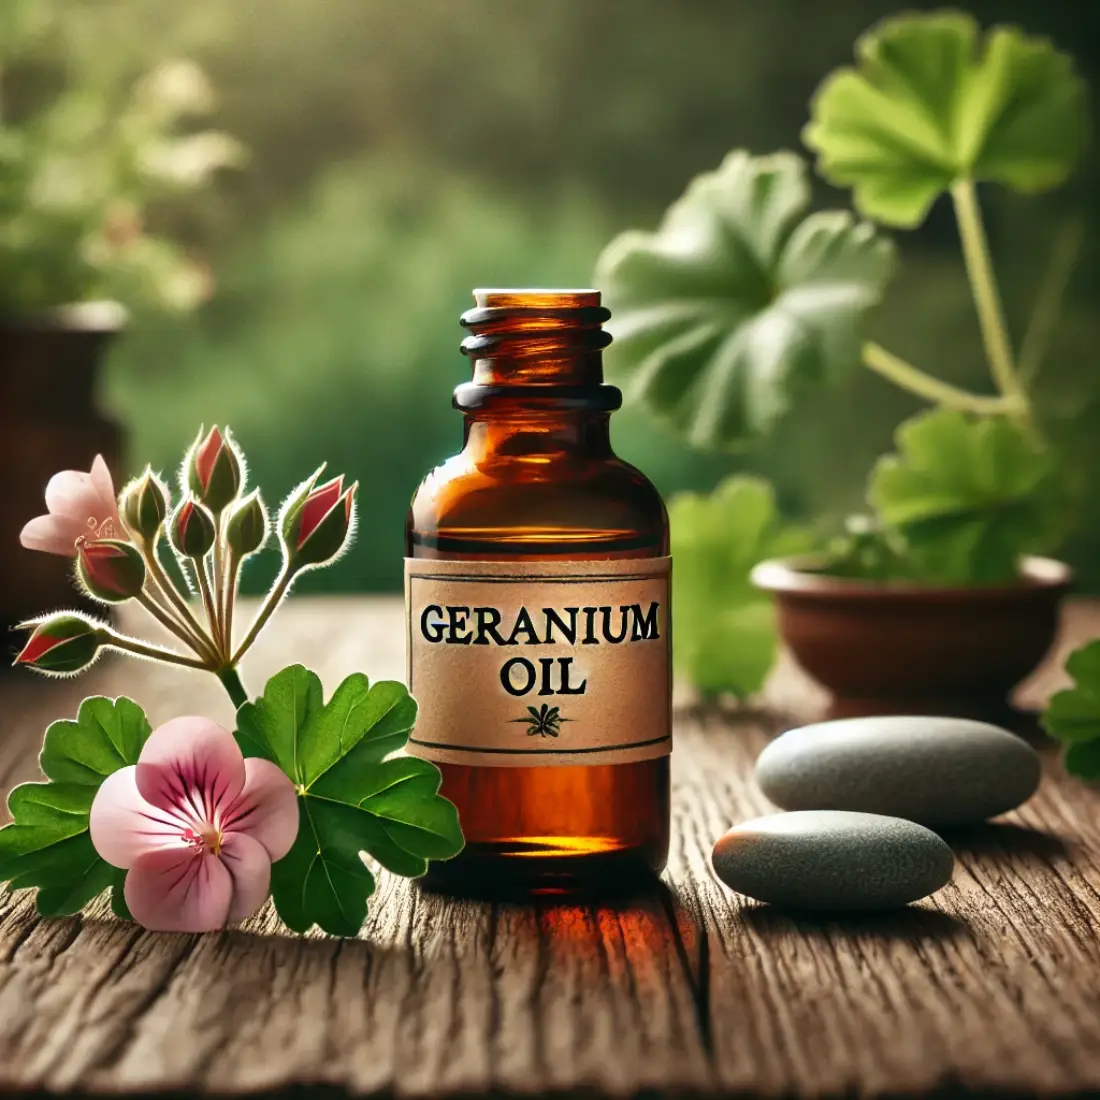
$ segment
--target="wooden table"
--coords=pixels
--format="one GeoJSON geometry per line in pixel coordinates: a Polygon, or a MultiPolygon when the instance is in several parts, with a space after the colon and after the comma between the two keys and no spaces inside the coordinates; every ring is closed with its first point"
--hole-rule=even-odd
{"type": "MultiPolygon", "coordinates": [[[[766,1095],[950,1091],[1081,1092],[1100,1088],[1100,793],[1062,777],[1051,753],[1042,792],[1017,814],[958,839],[955,881],[931,899],[893,915],[826,920],[795,917],[746,902],[714,881],[708,859],[713,841],[732,823],[769,810],[751,780],[751,762],[781,718],[681,712],[676,729],[673,850],[664,882],[636,900],[608,905],[494,905],[432,897],[384,874],[360,939],[297,938],[265,911],[244,930],[202,936],[154,934],[115,920],[100,902],[76,919],[39,920],[25,894],[0,900],[0,1088],[17,1092],[288,1092],[323,1083],[339,1094],[547,1093],[578,1089],[605,1096],[653,1091],[766,1095]]],[[[78,682],[50,683],[19,674],[0,682],[0,777],[6,787],[35,776],[38,741],[49,719],[72,715],[84,693],[132,694],[156,723],[181,713],[206,713],[230,725],[231,711],[212,678],[119,660],[78,682]]],[[[253,689],[284,663],[301,659],[318,669],[329,688],[354,669],[380,679],[403,675],[402,611],[397,600],[300,601],[283,610],[245,669],[253,689]]],[[[792,719],[812,716],[821,700],[793,671],[782,668],[770,696],[792,719]]],[[[1077,604],[1068,617],[1062,645],[1100,633],[1100,608],[1077,604]]],[[[1056,681],[1050,671],[1027,690],[1033,701],[1056,681]]]]}

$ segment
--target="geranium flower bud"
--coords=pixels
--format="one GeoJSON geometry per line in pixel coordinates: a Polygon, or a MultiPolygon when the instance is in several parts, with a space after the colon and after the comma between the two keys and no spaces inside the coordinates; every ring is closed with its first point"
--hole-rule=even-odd
{"type": "Polygon", "coordinates": [[[215,522],[209,511],[201,504],[193,498],[185,501],[175,510],[170,527],[170,539],[176,550],[186,557],[199,561],[208,554],[214,543],[216,535],[215,522]]]}
{"type": "Polygon", "coordinates": [[[229,547],[239,559],[258,551],[267,539],[268,531],[268,520],[267,513],[258,490],[254,490],[233,506],[226,522],[225,535],[229,547]]]}
{"type": "Polygon", "coordinates": [[[321,473],[320,469],[287,500],[281,518],[280,531],[291,568],[298,569],[328,564],[338,558],[350,543],[354,528],[355,513],[354,506],[358,483],[344,490],[342,475],[316,487],[314,483],[321,473]]]}
{"type": "Polygon", "coordinates": [[[238,496],[243,480],[243,459],[228,430],[223,435],[215,425],[203,439],[201,432],[187,455],[184,467],[186,484],[193,495],[216,516],[238,496]]]}
{"type": "Polygon", "coordinates": [[[135,535],[149,541],[155,539],[162,527],[168,512],[169,500],[167,488],[148,466],[143,475],[126,486],[120,497],[120,513],[125,526],[135,535]]]}
{"type": "Polygon", "coordinates": [[[77,574],[84,588],[95,598],[108,603],[119,603],[138,596],[143,590],[146,577],[146,567],[140,552],[132,543],[119,540],[81,540],[77,548],[77,574]]]}
{"type": "Polygon", "coordinates": [[[97,657],[102,644],[98,624],[74,613],[61,613],[39,621],[21,624],[21,629],[33,629],[22,651],[15,657],[15,663],[29,666],[41,672],[58,675],[74,674],[90,666],[97,657]]]}

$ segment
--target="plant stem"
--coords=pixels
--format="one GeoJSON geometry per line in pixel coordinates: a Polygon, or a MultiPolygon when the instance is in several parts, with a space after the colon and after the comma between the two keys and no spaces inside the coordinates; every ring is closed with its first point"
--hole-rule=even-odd
{"type": "Polygon", "coordinates": [[[1084,237],[1084,220],[1081,214],[1073,217],[1064,225],[1056,238],[1021,347],[1018,366],[1021,385],[1027,387],[1034,381],[1047,349],[1084,237]]]}
{"type": "Polygon", "coordinates": [[[210,671],[208,664],[161,647],[149,644],[128,636],[120,634],[108,627],[103,627],[100,633],[106,644],[129,653],[155,660],[194,669],[210,671]]]}
{"type": "Polygon", "coordinates": [[[137,598],[142,607],[163,626],[195,652],[203,661],[202,667],[210,667],[214,662],[215,655],[198,646],[185,627],[146,592],[142,592],[137,598]]]}
{"type": "Polygon", "coordinates": [[[866,342],[862,348],[864,365],[901,388],[935,404],[949,408],[972,412],[981,415],[992,415],[1018,411],[1019,404],[1017,400],[1006,397],[977,395],[935,378],[908,363],[874,342],[866,342]]]}
{"type": "Polygon", "coordinates": [[[1017,415],[1026,422],[1030,422],[1030,407],[1014,367],[1012,353],[998,287],[992,267],[988,244],[975,188],[972,180],[964,179],[956,182],[951,188],[966,268],[976,308],[990,371],[998,390],[1007,398],[1014,398],[1018,404],[1017,415]]]}
{"type": "Polygon", "coordinates": [[[229,667],[220,670],[216,673],[230,697],[235,708],[239,709],[248,699],[248,694],[235,668],[229,667]]]}
{"type": "Polygon", "coordinates": [[[214,646],[220,664],[228,663],[227,655],[222,649],[218,639],[216,610],[206,569],[203,561],[198,559],[189,559],[193,567],[204,608],[214,639],[214,646]]]}
{"type": "Polygon", "coordinates": [[[253,620],[244,639],[232,656],[230,663],[235,666],[254,641],[260,631],[275,610],[292,583],[294,575],[285,563],[275,584],[266,597],[260,609],[253,620]]]}
{"type": "Polygon", "coordinates": [[[233,652],[233,632],[235,605],[241,562],[240,558],[230,549],[228,555],[228,565],[225,575],[225,586],[223,610],[223,639],[225,650],[228,654],[233,652]]]}
{"type": "Polygon", "coordinates": [[[197,652],[215,664],[218,656],[213,641],[204,631],[180,592],[165,573],[157,556],[155,547],[143,542],[141,550],[149,574],[152,578],[157,589],[172,605],[182,617],[192,637],[188,644],[197,652]]]}
{"type": "Polygon", "coordinates": [[[169,583],[185,602],[194,597],[194,590],[189,582],[184,569],[178,556],[168,543],[167,562],[158,555],[157,562],[169,583]]]}
{"type": "Polygon", "coordinates": [[[214,627],[220,650],[224,653],[230,652],[229,646],[225,639],[224,622],[222,540],[222,522],[223,512],[218,512],[215,516],[215,538],[212,555],[213,561],[213,602],[216,619],[214,627]]]}

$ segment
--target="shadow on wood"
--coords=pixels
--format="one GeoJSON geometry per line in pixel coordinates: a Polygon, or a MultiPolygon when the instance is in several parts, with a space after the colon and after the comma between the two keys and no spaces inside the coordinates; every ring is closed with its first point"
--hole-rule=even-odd
{"type": "Polygon", "coordinates": [[[994,823],[971,828],[942,831],[943,837],[959,857],[980,857],[993,866],[1016,869],[1050,865],[1071,859],[1073,852],[1072,844],[1060,836],[1011,823],[994,823]]]}
{"type": "Polygon", "coordinates": [[[971,935],[968,926],[961,920],[942,911],[915,906],[880,912],[816,913],[783,909],[775,905],[746,905],[738,913],[738,919],[765,940],[788,940],[794,933],[809,941],[827,939],[835,945],[856,939],[918,943],[925,940],[940,943],[971,935]]]}

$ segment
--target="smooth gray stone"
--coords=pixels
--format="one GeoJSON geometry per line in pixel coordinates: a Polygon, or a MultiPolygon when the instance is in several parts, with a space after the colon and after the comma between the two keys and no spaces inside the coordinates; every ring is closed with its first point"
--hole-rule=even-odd
{"type": "Polygon", "coordinates": [[[905,818],[935,828],[973,825],[1019,806],[1037,790],[1041,775],[1040,759],[1034,749],[1020,738],[996,726],[967,719],[893,716],[849,719],[819,723],[786,732],[765,748],[756,761],[756,779],[765,796],[785,810],[832,809],[882,814],[905,818]]]}
{"type": "Polygon", "coordinates": [[[746,822],[731,829],[715,845],[712,860],[717,877],[732,889],[757,900],[791,908],[827,910],[872,910],[901,906],[926,896],[950,882],[954,863],[951,850],[943,840],[924,826],[894,817],[842,811],[820,810],[776,814],[746,822]]]}

